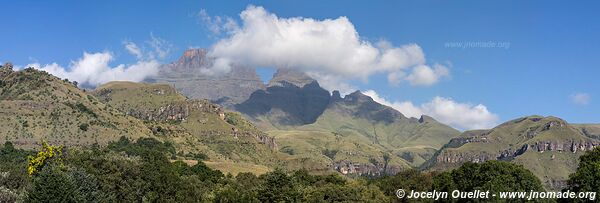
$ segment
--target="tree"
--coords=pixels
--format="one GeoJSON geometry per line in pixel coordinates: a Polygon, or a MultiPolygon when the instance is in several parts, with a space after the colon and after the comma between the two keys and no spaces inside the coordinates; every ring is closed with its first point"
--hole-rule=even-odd
{"type": "Polygon", "coordinates": [[[568,182],[568,190],[576,192],[593,192],[600,193],[600,147],[596,147],[594,150],[586,152],[585,154],[579,157],[580,161],[578,168],[576,172],[570,175],[568,182]]]}
{"type": "Polygon", "coordinates": [[[433,183],[433,178],[431,174],[427,173],[423,173],[414,169],[403,171],[395,175],[382,178],[376,181],[376,185],[382,190],[385,195],[394,200],[402,202],[407,200],[405,199],[398,199],[396,196],[396,190],[401,189],[408,191],[412,190],[419,191],[430,191],[432,187],[433,183]]]}
{"type": "Polygon", "coordinates": [[[263,187],[259,191],[259,200],[262,202],[297,202],[299,198],[299,194],[298,190],[297,185],[293,183],[292,178],[287,175],[283,170],[279,168],[271,172],[261,175],[261,179],[263,179],[264,183],[263,187]]]}
{"type": "MultiPolygon", "coordinates": [[[[481,190],[482,191],[490,191],[490,193],[510,191],[521,191],[525,192],[534,191],[545,191],[539,179],[531,172],[520,165],[508,162],[500,161],[488,161],[482,164],[474,163],[465,163],[460,168],[447,172],[438,175],[434,178],[433,189],[439,191],[452,192],[452,190],[469,191],[481,190]]],[[[501,200],[503,201],[512,202],[522,202],[522,199],[501,200]]],[[[484,201],[479,199],[472,199],[473,202],[484,201]]],[[[544,200],[533,200],[536,201],[546,201],[544,200]]],[[[491,196],[490,198],[500,198],[491,196]]],[[[501,201],[497,199],[495,201],[501,201]]]]}
{"type": "Polygon", "coordinates": [[[36,175],[33,180],[33,187],[29,191],[27,202],[33,202],[31,203],[40,202],[72,202],[74,203],[81,199],[76,195],[76,186],[69,179],[65,174],[56,167],[48,167],[43,170],[37,171],[36,175]]]}

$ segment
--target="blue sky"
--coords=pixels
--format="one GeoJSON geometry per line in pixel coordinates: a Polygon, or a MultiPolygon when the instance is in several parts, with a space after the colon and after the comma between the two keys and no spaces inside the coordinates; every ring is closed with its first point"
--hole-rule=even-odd
{"type": "MultiPolygon", "coordinates": [[[[240,23],[240,14],[250,4],[262,7],[279,18],[302,17],[320,20],[346,16],[362,39],[374,43],[383,39],[397,46],[414,43],[423,49],[427,64],[444,64],[451,73],[433,85],[423,86],[412,86],[407,83],[389,85],[386,74],[373,74],[366,80],[350,80],[346,82],[361,90],[373,90],[388,101],[409,101],[416,106],[429,103],[437,96],[463,104],[483,104],[492,113],[498,116],[498,122],[526,115],[554,115],[575,123],[600,123],[600,86],[597,81],[600,75],[600,37],[600,6],[598,2],[534,1],[460,1],[456,2],[442,1],[256,1],[249,2],[197,1],[118,1],[87,2],[70,1],[17,1],[2,3],[3,17],[0,21],[3,30],[0,35],[0,62],[10,61],[17,65],[36,63],[45,64],[56,63],[65,67],[82,57],[83,51],[92,53],[110,51],[114,59],[111,64],[133,64],[138,60],[124,49],[123,43],[127,41],[149,48],[152,37],[159,38],[171,45],[167,55],[156,59],[163,64],[177,59],[183,50],[192,47],[209,47],[223,38],[212,34],[198,14],[202,9],[212,16],[231,17],[240,23]],[[466,43],[488,42],[506,43],[509,47],[449,47],[447,43],[466,43]]],[[[272,70],[265,69],[260,71],[264,79],[268,78],[272,70]]]]}

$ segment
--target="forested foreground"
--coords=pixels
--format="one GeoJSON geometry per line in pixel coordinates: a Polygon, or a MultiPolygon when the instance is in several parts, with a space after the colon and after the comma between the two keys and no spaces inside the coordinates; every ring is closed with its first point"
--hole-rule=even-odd
{"type": "MultiPolygon", "coordinates": [[[[192,166],[180,161],[170,160],[178,157],[174,146],[149,138],[142,138],[134,142],[124,138],[106,147],[93,146],[87,149],[72,149],[44,144],[39,152],[16,149],[9,141],[0,148],[0,202],[400,202],[408,200],[397,198],[395,192],[399,189],[421,191],[451,191],[455,190],[468,191],[480,190],[501,191],[544,191],[540,180],[521,166],[505,162],[491,161],[481,164],[466,164],[457,169],[441,173],[427,173],[411,170],[387,177],[350,179],[337,174],[325,175],[312,175],[305,171],[286,171],[278,169],[259,176],[249,173],[241,173],[235,176],[210,169],[201,161],[192,166]]],[[[571,191],[600,191],[600,148],[582,156],[578,171],[572,175],[569,185],[571,191]]],[[[524,200],[517,199],[513,201],[520,202],[524,200]]]]}

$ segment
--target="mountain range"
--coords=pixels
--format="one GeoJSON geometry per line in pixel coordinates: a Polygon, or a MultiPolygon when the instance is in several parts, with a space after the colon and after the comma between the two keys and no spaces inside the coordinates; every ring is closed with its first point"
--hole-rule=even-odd
{"type": "Polygon", "coordinates": [[[42,139],[55,144],[80,147],[96,144],[104,145],[123,136],[133,139],[141,137],[153,137],[173,144],[178,151],[176,159],[193,162],[200,154],[208,166],[232,173],[245,172],[262,173],[280,167],[292,170],[303,168],[316,173],[337,172],[351,176],[376,176],[395,173],[410,168],[420,168],[424,170],[445,170],[458,167],[467,162],[483,162],[489,160],[501,160],[521,164],[540,178],[548,188],[557,189],[563,187],[568,175],[574,171],[581,153],[600,145],[600,124],[572,124],[555,117],[529,116],[508,121],[494,128],[461,132],[426,115],[416,118],[408,117],[393,108],[381,104],[359,91],[343,96],[337,91],[329,91],[321,87],[318,81],[301,72],[291,69],[279,68],[266,85],[253,68],[235,64],[230,72],[218,75],[207,75],[202,71],[214,62],[203,49],[189,49],[175,62],[163,65],[158,75],[141,83],[116,81],[102,85],[91,91],[78,88],[75,82],[60,79],[45,72],[30,68],[17,71],[6,65],[0,68],[0,142],[10,141],[23,148],[37,147],[42,139]]]}

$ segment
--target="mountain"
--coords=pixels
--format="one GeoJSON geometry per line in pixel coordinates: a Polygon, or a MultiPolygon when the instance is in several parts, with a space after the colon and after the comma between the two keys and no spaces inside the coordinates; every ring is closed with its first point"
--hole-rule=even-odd
{"type": "Polygon", "coordinates": [[[124,136],[134,139],[150,136],[151,132],[142,121],[127,115],[112,107],[101,102],[95,97],[80,89],[73,83],[66,80],[62,80],[44,71],[29,68],[19,71],[13,71],[11,66],[5,66],[0,69],[0,142],[11,141],[16,145],[25,148],[30,148],[40,146],[40,141],[44,140],[54,144],[62,144],[72,146],[83,146],[97,143],[103,145],[124,136]]]}
{"type": "Polygon", "coordinates": [[[94,93],[101,101],[143,121],[151,128],[155,136],[162,137],[174,143],[176,148],[185,154],[198,152],[208,155],[212,163],[218,164],[227,163],[245,163],[258,164],[258,167],[271,167],[277,163],[277,145],[273,139],[250,123],[242,118],[240,114],[224,110],[221,106],[212,103],[206,100],[188,99],[169,85],[163,84],[148,84],[128,82],[111,82],[96,88],[94,93]]]}
{"type": "Polygon", "coordinates": [[[315,157],[333,151],[337,153],[327,155],[332,164],[332,168],[341,172],[352,173],[388,173],[393,174],[403,169],[419,166],[434,155],[445,143],[459,134],[457,130],[436,121],[432,117],[423,116],[419,119],[406,117],[395,109],[380,104],[358,91],[341,98],[336,90],[333,95],[327,107],[314,123],[285,130],[267,131],[278,139],[280,149],[315,157]],[[307,134],[304,138],[298,134],[307,134]],[[309,139],[306,142],[300,139],[309,139]]]}
{"type": "Polygon", "coordinates": [[[595,146],[600,145],[598,125],[572,125],[561,119],[554,117],[529,116],[506,122],[490,130],[467,131],[447,143],[424,167],[434,170],[444,170],[458,167],[466,162],[474,162],[478,163],[490,160],[503,160],[521,164],[539,177],[548,188],[557,189],[563,187],[568,176],[577,168],[578,157],[595,146]]]}
{"type": "Polygon", "coordinates": [[[406,117],[395,109],[378,103],[368,96],[357,91],[342,98],[337,90],[332,94],[319,86],[318,82],[301,72],[288,69],[278,69],[265,90],[259,90],[253,93],[248,100],[233,107],[278,140],[279,151],[290,155],[286,162],[315,170],[336,170],[345,174],[371,175],[392,174],[404,169],[418,166],[428,159],[448,141],[458,135],[458,131],[436,121],[430,117],[424,116],[419,119],[406,117]]]}
{"type": "Polygon", "coordinates": [[[263,82],[257,74],[254,68],[234,65],[229,73],[218,75],[206,75],[201,73],[201,70],[211,66],[214,60],[207,56],[207,50],[203,49],[188,49],[183,54],[178,61],[161,66],[158,76],[148,79],[147,82],[156,83],[172,84],[178,91],[191,98],[200,99],[206,99],[226,106],[236,104],[244,101],[255,91],[265,88],[263,82]]]}
{"type": "Polygon", "coordinates": [[[0,66],[0,143],[10,141],[18,148],[32,148],[40,146],[43,139],[51,144],[73,147],[82,147],[96,144],[106,145],[110,142],[119,140],[123,136],[133,140],[143,137],[149,137],[173,144],[177,151],[177,159],[193,159],[204,156],[207,165],[228,172],[251,172],[264,173],[281,164],[275,140],[246,120],[238,113],[225,110],[220,106],[205,100],[188,99],[169,85],[163,84],[148,84],[128,82],[111,82],[96,88],[91,92],[77,87],[75,82],[60,79],[43,71],[30,68],[15,72],[10,65],[0,66]]]}
{"type": "Polygon", "coordinates": [[[296,126],[309,124],[315,122],[327,106],[330,99],[330,95],[328,91],[320,87],[317,81],[307,76],[303,73],[287,69],[279,69],[275,74],[265,90],[258,90],[251,94],[249,99],[241,103],[234,106],[236,110],[248,116],[261,126],[266,128],[271,127],[296,126]]]}

